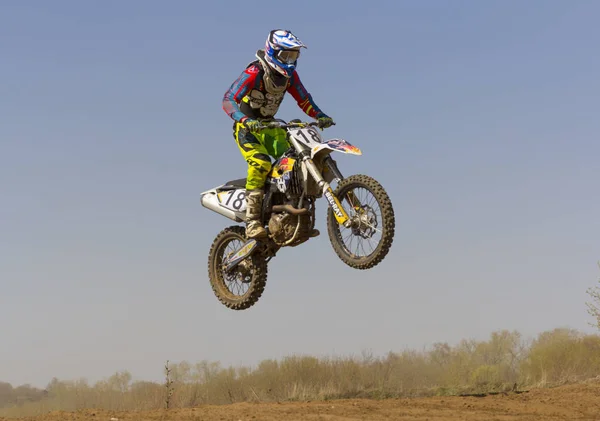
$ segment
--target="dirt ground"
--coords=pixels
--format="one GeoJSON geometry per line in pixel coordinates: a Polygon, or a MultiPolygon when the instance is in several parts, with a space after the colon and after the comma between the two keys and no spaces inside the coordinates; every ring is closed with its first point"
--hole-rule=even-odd
{"type": "Polygon", "coordinates": [[[339,421],[362,420],[376,421],[381,420],[418,420],[443,421],[463,420],[472,421],[547,420],[600,420],[600,384],[566,386],[552,389],[539,389],[517,394],[495,395],[480,397],[444,397],[409,399],[394,399],[378,401],[370,400],[344,400],[323,402],[271,403],[246,403],[221,406],[203,406],[195,408],[147,412],[129,412],[121,413],[89,410],[73,413],[57,412],[34,418],[25,418],[32,421],[77,421],[90,420],[99,421],[132,420],[213,421],[251,421],[316,420],[339,421]]]}

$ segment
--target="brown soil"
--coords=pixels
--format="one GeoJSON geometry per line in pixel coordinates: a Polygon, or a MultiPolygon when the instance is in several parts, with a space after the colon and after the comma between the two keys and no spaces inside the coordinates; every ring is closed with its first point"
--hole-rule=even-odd
{"type": "Polygon", "coordinates": [[[78,421],[82,420],[107,421],[114,419],[123,420],[224,421],[247,421],[318,420],[339,421],[362,420],[376,421],[381,420],[428,420],[432,421],[473,420],[482,421],[537,420],[600,420],[600,383],[599,384],[573,385],[550,389],[538,389],[527,392],[479,397],[442,397],[428,398],[376,400],[364,400],[358,399],[321,402],[271,403],[245,403],[220,406],[203,406],[194,408],[146,412],[116,412],[87,410],[74,413],[56,412],[34,418],[25,418],[34,421],[78,421]]]}

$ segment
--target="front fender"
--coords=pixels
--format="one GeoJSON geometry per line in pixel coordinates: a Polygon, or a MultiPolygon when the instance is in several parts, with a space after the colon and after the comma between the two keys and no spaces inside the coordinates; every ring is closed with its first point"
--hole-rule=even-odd
{"type": "Polygon", "coordinates": [[[325,141],[319,145],[312,148],[311,153],[311,158],[314,159],[318,155],[327,154],[336,151],[343,153],[357,155],[362,155],[362,151],[358,147],[354,146],[347,141],[339,138],[336,138],[325,141]]]}

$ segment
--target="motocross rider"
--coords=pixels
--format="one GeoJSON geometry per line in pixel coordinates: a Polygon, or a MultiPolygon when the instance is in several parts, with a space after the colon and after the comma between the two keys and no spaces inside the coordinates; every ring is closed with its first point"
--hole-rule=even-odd
{"type": "MultiPolygon", "coordinates": [[[[240,151],[248,165],[247,170],[246,189],[247,193],[246,234],[247,238],[258,238],[266,236],[267,232],[260,221],[261,209],[264,196],[264,183],[272,165],[270,156],[277,159],[289,148],[285,129],[278,128],[256,129],[260,121],[272,119],[277,112],[286,92],[290,93],[302,110],[309,116],[318,120],[322,128],[333,125],[333,120],[319,109],[303,85],[296,71],[297,62],[301,48],[308,48],[293,34],[287,30],[272,30],[267,37],[265,48],[256,52],[256,60],[251,62],[225,93],[222,103],[223,110],[233,119],[233,135],[240,151]]],[[[318,235],[318,230],[314,230],[312,236],[318,235]]]]}

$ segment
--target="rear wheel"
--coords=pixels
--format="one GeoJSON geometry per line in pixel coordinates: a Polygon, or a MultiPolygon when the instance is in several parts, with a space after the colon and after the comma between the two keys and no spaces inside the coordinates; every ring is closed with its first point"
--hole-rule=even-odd
{"type": "Polygon", "coordinates": [[[332,245],[339,258],[350,267],[358,269],[369,269],[380,263],[388,253],[391,247],[395,232],[395,215],[391,201],[385,190],[378,181],[369,176],[363,175],[353,175],[342,180],[337,186],[334,192],[352,221],[351,227],[347,228],[337,222],[331,208],[328,209],[327,218],[328,234],[332,245]]]}
{"type": "Polygon", "coordinates": [[[231,226],[222,230],[215,238],[209,252],[208,263],[208,270],[209,280],[214,293],[221,303],[232,310],[241,310],[249,308],[257,302],[264,290],[267,278],[267,263],[261,255],[254,254],[243,261],[229,273],[226,273],[222,265],[224,258],[235,253],[246,242],[245,229],[240,226],[231,226]]]}

